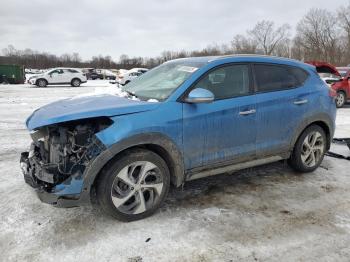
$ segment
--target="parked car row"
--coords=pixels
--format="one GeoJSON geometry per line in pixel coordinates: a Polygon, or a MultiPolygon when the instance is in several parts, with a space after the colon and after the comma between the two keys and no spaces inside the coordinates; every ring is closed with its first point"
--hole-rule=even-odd
{"type": "Polygon", "coordinates": [[[83,71],[86,75],[88,80],[94,80],[99,79],[116,80],[117,76],[117,74],[111,70],[107,69],[103,69],[85,68],[87,69],[83,69],[83,71]]]}
{"type": "Polygon", "coordinates": [[[119,74],[117,82],[122,85],[125,85],[129,83],[134,79],[138,77],[148,71],[148,69],[146,68],[133,68],[133,69],[126,71],[122,72],[124,73],[119,74]]]}
{"type": "Polygon", "coordinates": [[[145,68],[134,68],[130,70],[126,70],[122,69],[118,70],[101,69],[85,68],[87,69],[67,68],[54,68],[47,70],[42,70],[40,74],[38,70],[26,70],[26,76],[25,74],[26,82],[41,87],[53,84],[69,84],[73,86],[80,86],[81,83],[84,83],[88,80],[105,79],[109,80],[113,80],[119,84],[123,85],[127,84],[142,74],[149,70],[145,68]]]}

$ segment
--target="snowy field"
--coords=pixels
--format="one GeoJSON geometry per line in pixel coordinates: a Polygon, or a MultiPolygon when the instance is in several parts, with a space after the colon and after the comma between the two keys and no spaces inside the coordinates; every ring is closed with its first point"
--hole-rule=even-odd
{"type": "MultiPolygon", "coordinates": [[[[19,166],[19,154],[28,148],[30,139],[24,124],[25,119],[35,108],[58,99],[91,92],[99,92],[113,88],[107,81],[90,81],[78,89],[65,86],[42,88],[31,88],[27,85],[0,85],[0,261],[238,261],[349,261],[350,253],[350,161],[326,157],[319,169],[311,174],[295,174],[283,162],[238,172],[233,175],[222,175],[190,182],[185,185],[184,190],[174,188],[162,208],[153,216],[144,220],[130,223],[118,222],[103,214],[95,207],[60,209],[41,203],[31,188],[25,184],[19,166]]],[[[336,137],[350,137],[350,105],[338,111],[336,137]]]]}

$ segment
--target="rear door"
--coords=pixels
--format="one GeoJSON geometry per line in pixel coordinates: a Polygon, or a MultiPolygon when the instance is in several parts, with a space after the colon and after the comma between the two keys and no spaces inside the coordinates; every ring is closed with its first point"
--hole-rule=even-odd
{"type": "Polygon", "coordinates": [[[255,96],[253,92],[250,69],[250,66],[246,64],[231,64],[214,69],[206,74],[197,82],[193,88],[203,88],[212,92],[216,99],[211,103],[190,104],[186,103],[183,104],[183,130],[184,152],[185,165],[187,169],[211,165],[233,160],[238,160],[246,157],[254,158],[255,152],[256,127],[255,122],[256,117],[255,112],[255,96]]]}
{"type": "Polygon", "coordinates": [[[257,113],[257,156],[260,157],[277,154],[288,150],[295,129],[303,119],[307,107],[310,90],[303,86],[309,74],[300,68],[285,65],[267,64],[254,64],[254,71],[257,93],[256,99],[257,103],[256,109],[257,113]]]}

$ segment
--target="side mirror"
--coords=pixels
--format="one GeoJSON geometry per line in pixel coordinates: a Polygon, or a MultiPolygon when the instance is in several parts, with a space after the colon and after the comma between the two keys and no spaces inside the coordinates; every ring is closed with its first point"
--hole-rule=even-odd
{"type": "Polygon", "coordinates": [[[206,89],[200,88],[196,88],[192,90],[185,99],[185,102],[190,103],[210,103],[210,102],[214,101],[214,94],[210,91],[206,89]]]}

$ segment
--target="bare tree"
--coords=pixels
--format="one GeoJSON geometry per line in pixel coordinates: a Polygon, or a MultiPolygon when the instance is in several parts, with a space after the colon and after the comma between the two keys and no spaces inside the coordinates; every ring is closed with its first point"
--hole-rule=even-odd
{"type": "Polygon", "coordinates": [[[303,47],[304,53],[303,55],[304,59],[309,60],[311,59],[328,61],[335,64],[335,53],[337,48],[337,44],[339,32],[336,25],[337,23],[336,18],[333,14],[326,10],[322,9],[311,9],[302,19],[297,26],[297,33],[296,37],[299,41],[298,43],[303,47]]]}
{"type": "Polygon", "coordinates": [[[344,53],[343,60],[347,60],[346,61],[342,62],[347,64],[350,63],[350,2],[349,5],[345,7],[343,5],[339,8],[337,13],[338,17],[338,21],[340,26],[343,30],[345,34],[342,40],[343,47],[344,53]]]}
{"type": "Polygon", "coordinates": [[[250,31],[247,32],[257,44],[257,46],[263,50],[264,54],[268,55],[272,55],[276,48],[281,42],[289,38],[290,27],[288,24],[284,24],[276,29],[274,23],[275,22],[264,20],[257,23],[254,28],[250,31]]]}
{"type": "Polygon", "coordinates": [[[258,52],[257,47],[257,43],[253,40],[243,35],[238,34],[238,35],[235,36],[231,42],[231,45],[234,53],[239,54],[254,54],[258,52]]]}

